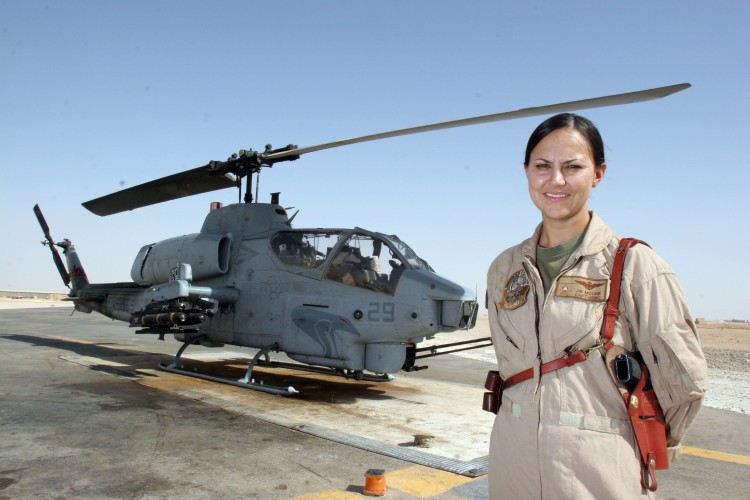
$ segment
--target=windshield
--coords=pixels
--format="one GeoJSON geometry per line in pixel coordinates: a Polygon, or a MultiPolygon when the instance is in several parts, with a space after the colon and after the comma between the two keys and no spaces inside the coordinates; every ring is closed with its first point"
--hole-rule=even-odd
{"type": "Polygon", "coordinates": [[[396,236],[388,236],[356,230],[352,232],[341,230],[329,230],[317,229],[281,231],[271,237],[270,246],[279,261],[293,269],[321,270],[326,268],[325,277],[342,283],[389,294],[394,293],[401,276],[408,267],[433,271],[427,262],[417,256],[413,250],[396,236]]]}
{"type": "Polygon", "coordinates": [[[331,250],[337,243],[341,235],[339,231],[317,231],[281,231],[273,236],[270,243],[273,251],[282,262],[291,266],[312,269],[318,269],[322,267],[331,250]]]}
{"type": "Polygon", "coordinates": [[[417,254],[405,243],[395,235],[391,235],[386,237],[391,244],[405,257],[407,261],[412,267],[434,271],[426,261],[417,256],[417,254]]]}

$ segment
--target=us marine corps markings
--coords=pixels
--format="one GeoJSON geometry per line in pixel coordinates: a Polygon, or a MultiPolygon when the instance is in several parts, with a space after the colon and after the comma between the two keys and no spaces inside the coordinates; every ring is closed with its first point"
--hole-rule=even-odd
{"type": "Polygon", "coordinates": [[[526,303],[527,297],[530,287],[529,277],[524,269],[520,269],[513,274],[507,281],[502,293],[502,298],[499,304],[500,308],[507,310],[512,310],[522,306],[526,303]]]}

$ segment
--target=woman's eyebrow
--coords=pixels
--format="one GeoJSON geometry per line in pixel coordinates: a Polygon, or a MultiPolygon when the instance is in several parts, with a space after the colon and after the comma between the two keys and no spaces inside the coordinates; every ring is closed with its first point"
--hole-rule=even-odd
{"type": "MultiPolygon", "coordinates": [[[[574,162],[580,162],[585,160],[585,158],[581,156],[576,156],[562,161],[562,163],[567,164],[574,162]]],[[[540,161],[548,163],[552,163],[552,160],[542,157],[531,158],[531,162],[536,162],[540,161]]]]}

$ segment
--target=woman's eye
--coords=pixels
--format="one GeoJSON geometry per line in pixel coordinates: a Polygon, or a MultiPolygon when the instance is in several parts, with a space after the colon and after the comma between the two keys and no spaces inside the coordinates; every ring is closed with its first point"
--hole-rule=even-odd
{"type": "Polygon", "coordinates": [[[570,169],[578,169],[582,168],[582,166],[577,164],[570,164],[566,166],[570,169]]]}

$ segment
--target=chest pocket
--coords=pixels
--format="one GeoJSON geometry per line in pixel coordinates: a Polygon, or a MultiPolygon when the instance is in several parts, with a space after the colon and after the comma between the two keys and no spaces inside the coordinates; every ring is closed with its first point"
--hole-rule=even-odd
{"type": "Polygon", "coordinates": [[[537,351],[534,322],[533,303],[534,299],[530,298],[527,303],[513,310],[506,310],[498,305],[502,297],[502,289],[498,289],[491,296],[492,303],[488,305],[492,310],[496,328],[493,328],[493,344],[499,365],[504,376],[509,376],[530,366],[528,359],[533,357],[537,351]]]}
{"type": "MultiPolygon", "coordinates": [[[[563,297],[549,297],[542,320],[542,332],[548,332],[552,335],[541,334],[542,342],[546,344],[546,339],[552,338],[552,344],[553,356],[560,356],[572,346],[573,350],[594,346],[599,338],[606,302],[591,302],[577,298],[563,297]]],[[[543,354],[548,350],[543,349],[543,354]]]]}
{"type": "Polygon", "coordinates": [[[510,311],[504,310],[501,308],[497,308],[497,320],[503,334],[508,345],[506,348],[511,357],[518,355],[517,351],[523,351],[526,343],[525,335],[521,332],[525,331],[529,334],[533,335],[534,331],[533,321],[528,329],[528,325],[519,325],[513,321],[513,315],[517,318],[525,313],[516,310],[510,311]],[[515,327],[520,327],[520,330],[515,327]]]}
{"type": "Polygon", "coordinates": [[[592,258],[585,260],[557,279],[545,302],[541,320],[541,340],[543,344],[543,357],[560,356],[569,348],[573,350],[594,346],[598,340],[607,300],[609,296],[609,267],[604,258],[592,258]]]}

